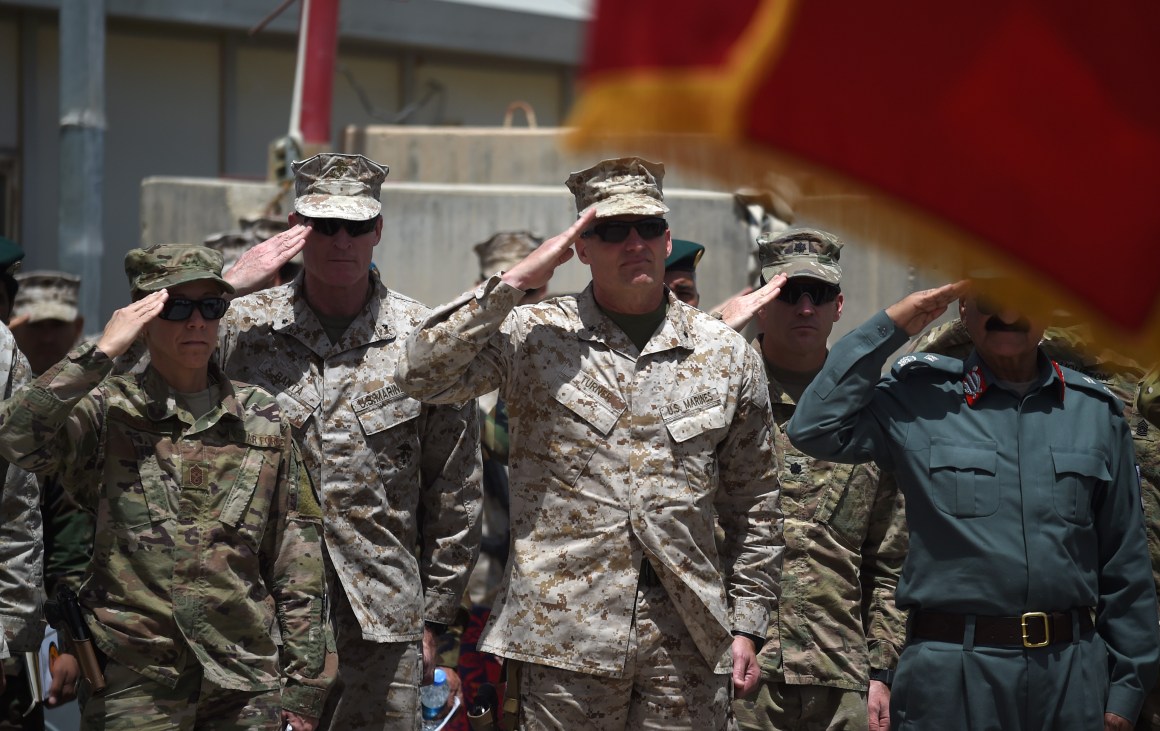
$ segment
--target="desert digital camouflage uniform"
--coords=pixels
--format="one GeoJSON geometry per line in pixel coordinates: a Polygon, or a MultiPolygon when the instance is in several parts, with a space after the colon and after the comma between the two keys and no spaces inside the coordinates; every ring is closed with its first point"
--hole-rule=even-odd
{"type": "MultiPolygon", "coordinates": [[[[38,649],[43,638],[44,626],[41,609],[43,602],[43,550],[39,487],[34,476],[0,458],[0,473],[4,474],[4,483],[0,491],[0,656],[5,674],[9,675],[0,712],[0,728],[23,728],[23,713],[29,706],[21,653],[38,649]]],[[[28,364],[18,349],[10,331],[0,323],[0,390],[6,400],[30,377],[28,364]]]]}
{"type": "Polygon", "coordinates": [[[438,310],[409,340],[396,377],[408,393],[433,402],[456,402],[499,387],[510,417],[511,517],[513,544],[508,573],[479,648],[508,658],[608,678],[624,678],[630,643],[634,642],[634,611],[642,563],[646,558],[661,578],[660,599],[666,593],[702,661],[724,673],[733,630],[764,637],[773,605],[782,549],[767,388],[759,357],[730,328],[668,295],[668,311],[660,328],[641,352],[597,306],[590,286],[582,293],[515,308],[524,292],[494,278],[438,310]],[[714,505],[726,538],[720,549],[714,541],[714,505]]]}
{"type": "Polygon", "coordinates": [[[301,467],[287,421],[281,420],[275,399],[259,388],[231,383],[211,364],[210,374],[221,399],[208,414],[196,419],[173,396],[169,387],[152,367],[137,376],[110,376],[113,362],[91,344],[84,344],[0,408],[0,453],[36,472],[54,472],[77,502],[96,513],[97,540],[80,596],[94,640],[114,668],[121,666],[167,688],[179,687],[195,669],[217,687],[255,693],[281,690],[282,709],[317,718],[331,679],[323,673],[326,638],[320,514],[307,473],[301,467]],[[269,631],[277,621],[283,644],[279,651],[269,631]]]}
{"type": "MultiPolygon", "coordinates": [[[[396,363],[402,352],[402,340],[429,312],[423,305],[387,289],[376,272],[370,274],[374,289],[367,305],[334,345],[302,295],[303,275],[291,283],[234,300],[221,328],[220,359],[231,376],[260,385],[275,393],[303,451],[303,460],[321,494],[327,552],[339,585],[331,590],[344,592],[361,640],[378,645],[405,643],[411,649],[422,639],[424,620],[447,625],[454,620],[479,544],[478,511],[481,496],[477,416],[474,402],[430,407],[406,395],[395,382],[396,363]]],[[[345,693],[356,699],[387,681],[383,667],[351,659],[340,636],[340,661],[345,693]]],[[[422,657],[411,652],[407,659],[417,715],[422,657]]],[[[368,717],[365,723],[384,723],[368,717]]]]}

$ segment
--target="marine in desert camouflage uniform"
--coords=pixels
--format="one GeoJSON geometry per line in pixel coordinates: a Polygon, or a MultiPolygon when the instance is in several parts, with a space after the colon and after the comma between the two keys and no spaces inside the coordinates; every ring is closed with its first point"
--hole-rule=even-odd
{"type": "Polygon", "coordinates": [[[451,403],[499,388],[510,415],[512,556],[480,649],[520,662],[520,721],[522,729],[724,729],[729,711],[730,680],[740,694],[752,690],[759,676],[754,647],[763,641],[775,605],[782,546],[767,385],[758,355],[730,328],[676,299],[663,285],[664,261],[671,248],[661,188],[663,166],[631,157],[602,162],[568,178],[581,220],[503,274],[435,311],[423,327],[410,336],[397,376],[402,387],[417,398],[451,403]],[[526,290],[541,286],[554,269],[574,254],[592,270],[592,284],[581,293],[517,307],[526,290]],[[725,533],[721,546],[715,541],[716,515],[725,533]]]}
{"type": "Polygon", "coordinates": [[[209,361],[229,286],[220,277],[221,255],[202,247],[162,246],[130,251],[125,262],[136,302],[116,312],[97,344],[83,344],[0,407],[0,454],[34,472],[55,474],[77,503],[96,513],[97,541],[79,596],[94,642],[107,660],[105,673],[109,686],[103,696],[81,693],[84,728],[135,729],[155,728],[194,729],[217,723],[233,728],[270,728],[288,721],[296,731],[312,730],[332,678],[325,674],[324,584],[320,510],[290,433],[274,398],[262,389],[228,381],[209,361]],[[150,348],[151,364],[140,376],[111,376],[112,359],[141,333],[150,348]],[[283,643],[277,647],[270,631],[276,622],[283,643]]]}
{"type": "Polygon", "coordinates": [[[876,465],[842,465],[811,458],[793,447],[784,431],[798,398],[827,359],[827,338],[846,304],[841,289],[840,242],[828,232],[801,228],[761,237],[758,242],[762,273],[761,291],[773,283],[776,297],[751,310],[762,330],[752,346],[763,355],[775,422],[786,544],[779,615],[760,656],[763,682],[754,697],[735,700],[734,707],[741,729],[765,730],[889,729],[889,680],[905,638],[905,615],[894,606],[894,595],[907,547],[907,534],[900,496],[892,480],[880,480],[876,465]]]}
{"type": "Polygon", "coordinates": [[[475,403],[465,399],[450,405],[430,406],[406,395],[394,381],[404,338],[428,316],[427,307],[386,287],[370,260],[382,233],[380,193],[387,169],[360,155],[322,154],[293,164],[296,194],[290,229],[244,253],[225,276],[243,292],[255,289],[300,251],[305,268],[292,282],[235,299],[223,324],[219,355],[225,372],[273,391],[303,450],[303,460],[321,493],[339,661],[338,680],[321,724],[336,731],[418,729],[421,720],[418,687],[435,670],[435,637],[455,616],[478,549],[481,488],[478,420],[475,403]]]}

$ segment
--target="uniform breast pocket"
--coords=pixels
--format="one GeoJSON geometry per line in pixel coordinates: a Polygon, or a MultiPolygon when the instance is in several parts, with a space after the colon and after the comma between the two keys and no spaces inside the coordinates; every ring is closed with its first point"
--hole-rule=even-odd
{"type": "Polygon", "coordinates": [[[366,438],[367,443],[377,455],[380,469],[385,475],[417,469],[420,455],[419,435],[415,420],[419,418],[422,410],[422,402],[406,397],[357,412],[356,417],[366,438]]]}
{"type": "Polygon", "coordinates": [[[264,474],[267,449],[248,448],[237,470],[235,477],[222,506],[219,521],[231,531],[236,531],[239,536],[255,553],[259,550],[263,537],[270,508],[269,502],[273,486],[267,485],[267,481],[276,480],[276,459],[271,461],[271,469],[264,474]]]}
{"type": "Polygon", "coordinates": [[[598,447],[598,443],[611,433],[624,408],[615,408],[606,400],[599,400],[572,383],[560,383],[553,394],[556,404],[555,413],[545,414],[547,426],[552,431],[546,442],[548,454],[536,455],[536,459],[543,460],[560,481],[569,485],[574,485],[598,447]]]}
{"type": "Polygon", "coordinates": [[[993,442],[956,443],[940,443],[934,440],[930,447],[930,478],[934,504],[944,512],[960,518],[984,517],[995,513],[998,508],[1000,493],[996,477],[997,455],[997,444],[993,442]]]}
{"type": "Polygon", "coordinates": [[[715,405],[702,410],[666,421],[666,427],[674,444],[674,455],[679,459],[689,485],[699,492],[707,492],[717,485],[717,474],[716,448],[722,432],[728,424],[723,405],[715,405]]]}
{"type": "Polygon", "coordinates": [[[1091,504],[1098,486],[1111,480],[1106,457],[1099,450],[1051,447],[1055,478],[1053,489],[1053,500],[1057,513],[1067,521],[1080,525],[1089,525],[1092,520],[1091,504]]]}

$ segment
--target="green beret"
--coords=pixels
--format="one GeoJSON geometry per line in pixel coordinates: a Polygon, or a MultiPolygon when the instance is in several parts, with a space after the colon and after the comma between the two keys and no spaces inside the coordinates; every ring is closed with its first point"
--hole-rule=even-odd
{"type": "Polygon", "coordinates": [[[695,271],[698,264],[705,250],[704,246],[688,240],[672,239],[672,251],[665,261],[665,270],[695,271]]]}
{"type": "Polygon", "coordinates": [[[13,241],[0,236],[0,273],[14,275],[19,268],[19,264],[26,254],[20,245],[13,241]]]}

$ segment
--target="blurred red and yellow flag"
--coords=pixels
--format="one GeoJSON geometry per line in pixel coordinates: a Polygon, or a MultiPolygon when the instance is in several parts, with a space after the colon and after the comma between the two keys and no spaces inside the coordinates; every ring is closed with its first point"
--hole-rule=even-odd
{"type": "Polygon", "coordinates": [[[842,0],[598,0],[588,39],[582,91],[572,116],[573,142],[585,148],[628,143],[654,158],[710,170],[732,185],[753,184],[772,172],[794,179],[801,194],[795,205],[808,207],[811,198],[857,193],[870,202],[885,234],[877,242],[954,277],[985,268],[1013,275],[1007,293],[1017,306],[1044,316],[1060,309],[1088,322],[1101,343],[1145,361],[1160,360],[1160,27],[1160,4],[1147,0],[1101,3],[1049,0],[987,0],[966,4],[910,0],[880,4],[842,0]]]}

